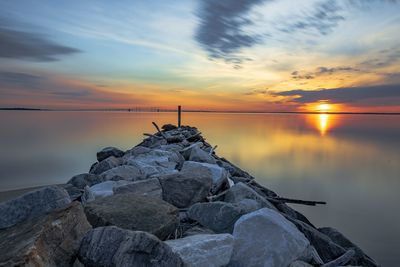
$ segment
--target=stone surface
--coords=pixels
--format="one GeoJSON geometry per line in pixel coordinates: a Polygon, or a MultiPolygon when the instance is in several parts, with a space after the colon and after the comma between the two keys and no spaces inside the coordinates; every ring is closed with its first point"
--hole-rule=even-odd
{"type": "Polygon", "coordinates": [[[230,188],[225,195],[224,201],[232,203],[236,203],[239,202],[244,199],[252,199],[256,201],[263,207],[271,208],[272,209],[276,209],[272,203],[271,203],[259,194],[254,190],[245,184],[241,182],[239,182],[230,188]]]}
{"type": "Polygon", "coordinates": [[[203,143],[199,142],[195,143],[194,143],[184,148],[180,151],[181,155],[183,156],[185,160],[189,160],[190,155],[193,148],[194,149],[196,147],[200,148],[203,147],[203,143]]]}
{"type": "Polygon", "coordinates": [[[84,173],[75,176],[70,179],[67,183],[72,185],[79,189],[84,189],[85,187],[86,186],[90,186],[89,187],[98,183],[103,182],[103,180],[97,175],[88,173],[84,173]]]}
{"type": "Polygon", "coordinates": [[[1,203],[0,204],[0,229],[10,227],[25,220],[45,214],[55,209],[62,208],[69,204],[71,201],[69,196],[66,190],[57,186],[50,186],[29,192],[17,198],[1,203]]]}
{"type": "Polygon", "coordinates": [[[112,180],[124,180],[133,181],[140,180],[144,178],[143,174],[138,167],[132,166],[123,165],[111,169],[102,173],[100,177],[103,181],[112,180]]]}
{"type": "Polygon", "coordinates": [[[132,231],[123,229],[113,226],[107,226],[94,229],[88,232],[83,239],[81,245],[78,258],[86,267],[123,267],[127,266],[148,267],[183,267],[185,265],[179,256],[168,246],[154,236],[148,233],[140,231],[132,231]]]}
{"type": "Polygon", "coordinates": [[[95,227],[114,225],[124,229],[144,231],[151,233],[157,236],[161,239],[167,238],[170,234],[174,233],[179,223],[179,211],[173,206],[161,200],[149,197],[139,196],[132,193],[127,193],[125,194],[119,194],[108,197],[100,198],[88,203],[85,207],[85,212],[89,222],[95,227]]]}
{"type": "Polygon", "coordinates": [[[288,266],[291,267],[312,267],[314,266],[306,262],[297,260],[293,262],[288,266]]]}
{"type": "Polygon", "coordinates": [[[117,186],[113,188],[114,194],[133,193],[139,195],[147,196],[162,199],[162,190],[161,185],[158,179],[156,178],[153,178],[149,179],[132,182],[126,185],[123,185],[117,186]]]}
{"type": "Polygon", "coordinates": [[[106,171],[116,167],[122,164],[122,160],[121,158],[117,158],[113,156],[111,156],[107,158],[94,165],[93,166],[90,171],[91,174],[96,174],[98,175],[103,173],[106,171]]]}
{"type": "Polygon", "coordinates": [[[171,247],[173,251],[177,253],[188,266],[195,267],[216,267],[225,266],[229,263],[232,253],[234,240],[232,235],[228,234],[200,234],[178,239],[165,241],[165,243],[171,247]]]}
{"type": "Polygon", "coordinates": [[[211,189],[212,185],[212,179],[208,171],[204,172],[196,172],[194,173],[182,171],[178,173],[160,176],[159,179],[163,192],[163,199],[166,201],[179,208],[183,208],[188,207],[198,202],[205,201],[206,198],[211,189]]]}
{"type": "Polygon", "coordinates": [[[117,158],[122,157],[124,154],[124,152],[117,148],[113,147],[107,147],[101,150],[102,151],[97,152],[97,160],[100,162],[111,156],[113,156],[117,158]]]}
{"type": "Polygon", "coordinates": [[[194,146],[191,150],[189,158],[190,161],[201,162],[213,164],[216,164],[216,161],[214,157],[205,151],[203,150],[198,146],[194,146]]]}
{"type": "Polygon", "coordinates": [[[95,198],[102,197],[110,196],[113,195],[113,190],[115,187],[128,185],[133,182],[124,180],[119,180],[117,181],[106,181],[95,185],[90,187],[89,190],[95,198]]]}
{"type": "Polygon", "coordinates": [[[91,229],[90,225],[87,221],[81,205],[77,202],[73,202],[63,210],[58,210],[42,217],[31,219],[6,229],[0,231],[0,266],[53,266],[68,267],[72,265],[74,261],[80,245],[81,240],[87,231],[91,229]]]}
{"type": "Polygon", "coordinates": [[[70,197],[71,201],[77,200],[81,197],[82,193],[82,190],[79,189],[71,184],[70,184],[66,183],[68,184],[64,184],[58,185],[67,191],[70,197]]]}
{"type": "Polygon", "coordinates": [[[309,242],[306,238],[295,226],[279,213],[271,209],[264,208],[242,216],[235,224],[233,234],[235,241],[233,255],[229,266],[235,267],[236,266],[287,266],[302,256],[309,245],[309,242]]]}
{"type": "Polygon", "coordinates": [[[203,234],[215,234],[215,232],[210,229],[207,228],[200,225],[199,225],[189,228],[185,231],[184,231],[182,236],[185,237],[194,235],[203,234]]]}

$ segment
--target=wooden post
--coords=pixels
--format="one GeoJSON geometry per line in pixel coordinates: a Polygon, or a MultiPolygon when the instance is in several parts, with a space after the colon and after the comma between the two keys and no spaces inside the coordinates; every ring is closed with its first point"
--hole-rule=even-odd
{"type": "Polygon", "coordinates": [[[181,107],[179,104],[178,109],[178,127],[181,127],[181,107]]]}

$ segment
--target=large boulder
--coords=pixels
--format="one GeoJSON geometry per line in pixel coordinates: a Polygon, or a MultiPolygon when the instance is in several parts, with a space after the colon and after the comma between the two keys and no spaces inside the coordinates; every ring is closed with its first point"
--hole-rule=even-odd
{"type": "Polygon", "coordinates": [[[190,155],[192,151],[192,149],[194,149],[196,147],[200,148],[203,147],[203,143],[201,142],[196,142],[198,143],[194,143],[184,148],[180,151],[180,153],[184,158],[185,160],[189,160],[190,155]]]}
{"type": "Polygon", "coordinates": [[[101,151],[97,152],[97,160],[100,162],[111,156],[118,158],[123,156],[124,154],[124,152],[117,148],[113,147],[106,147],[107,148],[103,148],[101,151]]]}
{"type": "Polygon", "coordinates": [[[140,231],[132,231],[112,226],[95,228],[88,232],[83,239],[80,248],[78,258],[86,267],[123,267],[127,266],[160,267],[183,267],[185,265],[179,256],[168,246],[154,236],[148,233],[140,231]]]}
{"type": "Polygon", "coordinates": [[[0,229],[10,227],[25,220],[43,215],[55,209],[62,208],[69,204],[71,201],[68,192],[63,188],[56,186],[50,186],[31,191],[17,198],[1,203],[0,204],[0,229]]]}
{"type": "Polygon", "coordinates": [[[116,167],[122,164],[122,160],[121,158],[117,158],[113,156],[111,156],[93,165],[89,172],[92,174],[94,174],[98,175],[103,173],[106,171],[116,167]]]}
{"type": "Polygon", "coordinates": [[[215,194],[221,189],[225,187],[229,187],[228,172],[224,169],[215,164],[211,164],[207,163],[191,161],[185,161],[182,167],[182,171],[185,171],[193,173],[198,172],[209,172],[213,181],[213,184],[211,189],[211,193],[215,194]]]}
{"type": "Polygon", "coordinates": [[[256,201],[247,199],[237,203],[233,204],[219,201],[207,203],[199,203],[192,205],[188,211],[188,216],[193,220],[197,221],[202,225],[212,230],[217,233],[232,233],[235,222],[243,215],[258,209],[260,207],[256,201]]]}
{"type": "Polygon", "coordinates": [[[258,193],[247,185],[241,182],[239,182],[230,188],[225,195],[224,200],[224,201],[232,203],[236,203],[241,201],[244,199],[252,199],[256,201],[260,204],[260,206],[269,208],[274,209],[276,209],[272,203],[271,203],[258,193]]]}
{"type": "Polygon", "coordinates": [[[208,171],[200,172],[190,172],[180,171],[182,172],[166,175],[160,176],[159,179],[163,192],[163,199],[166,201],[179,208],[183,208],[188,207],[198,202],[204,201],[211,189],[212,185],[212,179],[208,171]]]}
{"type": "Polygon", "coordinates": [[[124,180],[119,180],[117,181],[107,181],[97,184],[94,185],[89,188],[89,190],[95,198],[102,197],[110,196],[113,195],[113,190],[115,187],[128,185],[129,184],[133,182],[124,180]]]}
{"type": "Polygon", "coordinates": [[[205,163],[216,164],[216,161],[214,157],[202,149],[198,146],[196,146],[192,148],[191,151],[189,158],[190,161],[203,162],[205,163]]]}
{"type": "Polygon", "coordinates": [[[242,216],[235,224],[233,234],[235,241],[233,255],[229,266],[235,267],[236,266],[287,266],[303,256],[310,244],[306,237],[289,221],[279,213],[271,209],[264,208],[242,216]]]}
{"type": "Polygon", "coordinates": [[[179,223],[179,211],[173,206],[159,199],[149,197],[139,196],[133,193],[128,193],[124,194],[119,194],[108,197],[100,198],[88,203],[85,207],[85,212],[89,222],[95,227],[112,225],[131,230],[145,231],[153,234],[157,236],[161,239],[165,239],[175,231],[179,223]]]}
{"type": "Polygon", "coordinates": [[[84,173],[72,177],[67,183],[72,185],[79,189],[84,189],[86,185],[87,186],[91,186],[104,181],[105,180],[102,180],[100,176],[94,174],[88,173],[84,173]]]}
{"type": "Polygon", "coordinates": [[[187,265],[193,267],[217,267],[226,266],[229,262],[232,255],[234,239],[232,235],[228,234],[200,234],[178,239],[165,241],[165,243],[171,247],[173,251],[180,255],[180,256],[187,265]]]}
{"type": "Polygon", "coordinates": [[[26,221],[9,228],[0,231],[0,266],[53,266],[68,267],[72,265],[74,261],[80,245],[81,240],[87,231],[91,229],[90,225],[87,221],[81,205],[77,202],[74,202],[63,210],[57,210],[47,215],[26,221]]]}
{"type": "Polygon", "coordinates": [[[142,180],[129,183],[129,184],[124,185],[120,185],[113,188],[114,194],[133,193],[139,195],[147,196],[162,199],[162,190],[161,185],[158,179],[156,178],[152,178],[150,179],[142,180]]]}
{"type": "Polygon", "coordinates": [[[133,181],[140,180],[144,178],[144,176],[140,169],[138,167],[132,166],[122,165],[103,172],[100,176],[103,181],[112,180],[124,180],[133,181]]]}
{"type": "Polygon", "coordinates": [[[59,186],[66,190],[70,197],[71,202],[72,201],[77,200],[81,197],[83,190],[79,189],[71,184],[67,184],[69,183],[65,184],[61,184],[57,186],[59,186]]]}

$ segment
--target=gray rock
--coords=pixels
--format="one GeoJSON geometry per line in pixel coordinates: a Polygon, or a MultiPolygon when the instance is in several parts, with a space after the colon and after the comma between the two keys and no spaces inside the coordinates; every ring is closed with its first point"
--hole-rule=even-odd
{"type": "Polygon", "coordinates": [[[179,239],[165,241],[166,244],[171,247],[173,251],[177,253],[188,266],[195,267],[216,267],[225,266],[229,263],[232,253],[234,240],[232,235],[228,234],[201,234],[199,235],[195,235],[179,239]]]}
{"type": "Polygon", "coordinates": [[[207,203],[199,203],[192,205],[188,211],[188,216],[193,220],[197,221],[202,225],[212,230],[217,233],[232,233],[233,227],[235,223],[241,216],[245,214],[253,211],[260,208],[255,201],[249,200],[245,200],[245,201],[238,203],[233,204],[219,201],[207,203]]]}
{"type": "Polygon", "coordinates": [[[124,180],[133,181],[140,180],[144,178],[144,176],[138,167],[132,166],[123,165],[111,169],[101,174],[100,176],[103,181],[114,180],[124,180]]]}
{"type": "Polygon", "coordinates": [[[110,196],[114,194],[114,192],[113,190],[115,187],[128,185],[132,183],[131,181],[121,180],[117,180],[119,181],[106,181],[95,185],[90,187],[89,190],[94,197],[94,198],[110,196]]]}
{"type": "Polygon", "coordinates": [[[56,186],[49,186],[33,191],[27,193],[17,198],[1,203],[0,204],[0,229],[10,227],[25,220],[43,215],[55,209],[63,208],[71,202],[68,192],[63,188],[56,186]]]}
{"type": "Polygon", "coordinates": [[[91,174],[96,174],[98,175],[103,173],[122,164],[122,160],[121,158],[117,158],[113,156],[111,156],[101,161],[93,166],[90,171],[91,174]]]}
{"type": "Polygon", "coordinates": [[[235,241],[233,255],[229,266],[287,266],[302,256],[309,245],[309,241],[306,238],[295,226],[279,213],[271,209],[264,208],[242,216],[235,224],[233,234],[235,241]]]}
{"type": "Polygon", "coordinates": [[[152,178],[150,179],[132,182],[126,185],[123,185],[117,186],[113,188],[114,194],[133,193],[139,195],[147,196],[162,199],[162,190],[161,185],[158,179],[156,178],[152,178]]]}
{"type": "Polygon", "coordinates": [[[148,153],[152,150],[150,148],[143,146],[139,146],[141,145],[137,146],[136,146],[129,150],[125,152],[124,158],[130,157],[134,157],[140,154],[148,153]]]}
{"type": "Polygon", "coordinates": [[[201,148],[203,147],[203,143],[202,142],[198,142],[193,144],[192,144],[186,147],[180,151],[181,155],[183,156],[185,160],[189,160],[190,155],[192,151],[192,149],[197,148],[195,147],[201,148]]]}
{"type": "Polygon", "coordinates": [[[74,202],[62,210],[54,211],[47,215],[28,220],[9,228],[0,231],[0,266],[54,266],[67,267],[71,266],[74,261],[80,245],[81,240],[87,231],[91,229],[90,225],[87,221],[81,205],[77,202],[74,202]]]}
{"type": "Polygon", "coordinates": [[[188,207],[197,202],[205,201],[207,196],[211,189],[212,185],[212,180],[208,171],[206,172],[196,172],[194,173],[181,171],[181,172],[173,174],[165,175],[159,177],[163,193],[163,199],[166,201],[179,208],[183,208],[188,207]]]}
{"type": "Polygon", "coordinates": [[[192,236],[192,235],[207,234],[215,234],[215,232],[210,229],[207,228],[200,225],[199,225],[192,227],[183,232],[183,237],[192,236]]]}
{"type": "Polygon", "coordinates": [[[216,164],[216,161],[214,157],[208,153],[197,146],[196,146],[192,148],[191,151],[189,158],[190,161],[203,162],[205,163],[216,164]]]}
{"type": "Polygon", "coordinates": [[[207,163],[191,161],[185,161],[182,167],[182,171],[185,171],[193,173],[202,171],[203,172],[209,172],[213,181],[213,184],[211,189],[211,193],[215,194],[220,190],[225,187],[229,187],[228,176],[228,172],[224,169],[215,164],[211,164],[207,163]],[[205,170],[200,170],[203,169],[205,170]]]}
{"type": "Polygon", "coordinates": [[[306,262],[297,260],[293,262],[288,266],[291,267],[312,267],[314,266],[306,262]]]}
{"type": "Polygon", "coordinates": [[[79,189],[71,184],[66,183],[68,184],[64,184],[58,185],[61,187],[65,189],[68,193],[70,197],[71,201],[78,200],[81,196],[82,194],[82,190],[79,189]]]}
{"type": "Polygon", "coordinates": [[[107,147],[101,150],[102,151],[97,152],[97,160],[100,162],[107,158],[111,156],[113,156],[117,158],[122,157],[124,154],[124,152],[117,148],[113,147],[107,147]]]}
{"type": "Polygon", "coordinates": [[[179,223],[179,211],[173,206],[161,200],[149,197],[139,196],[132,193],[128,193],[124,194],[119,194],[108,197],[100,198],[88,203],[85,207],[85,212],[89,222],[95,227],[114,225],[124,229],[144,231],[151,233],[157,236],[161,239],[165,239],[176,230],[179,223]]]}
{"type": "Polygon", "coordinates": [[[127,266],[144,267],[183,267],[185,265],[179,256],[168,246],[154,236],[148,233],[140,231],[132,231],[123,229],[113,226],[95,228],[88,232],[83,239],[81,245],[79,252],[79,260],[87,267],[123,267],[127,266]]]}
{"type": "Polygon", "coordinates": [[[161,127],[164,131],[171,131],[177,129],[177,126],[172,124],[166,124],[161,127]]]}
{"type": "Polygon", "coordinates": [[[91,186],[104,181],[97,175],[88,173],[85,173],[74,176],[66,183],[72,185],[79,189],[84,189],[86,185],[87,186],[91,186]]]}
{"type": "Polygon", "coordinates": [[[275,206],[247,185],[241,182],[239,182],[230,188],[225,195],[224,201],[232,203],[236,203],[241,201],[244,199],[252,199],[256,201],[261,205],[259,206],[265,207],[276,210],[275,206]]]}

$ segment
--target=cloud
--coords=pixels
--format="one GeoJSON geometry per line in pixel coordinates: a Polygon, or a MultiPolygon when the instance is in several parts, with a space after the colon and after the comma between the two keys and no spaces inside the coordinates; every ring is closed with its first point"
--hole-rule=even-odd
{"type": "Polygon", "coordinates": [[[357,72],[361,71],[357,68],[352,67],[348,66],[330,67],[326,67],[322,66],[317,68],[313,72],[299,71],[294,71],[291,73],[292,79],[297,80],[306,80],[313,79],[319,76],[326,75],[334,75],[332,74],[347,72],[345,73],[353,72],[357,72]]]}
{"type": "Polygon", "coordinates": [[[380,98],[400,98],[400,84],[393,85],[381,85],[375,86],[355,87],[341,88],[325,89],[309,91],[303,90],[294,90],[272,93],[276,96],[281,96],[294,97],[293,102],[300,103],[311,103],[323,100],[328,100],[334,103],[349,103],[380,98]]]}
{"type": "Polygon", "coordinates": [[[16,72],[0,71],[0,86],[3,87],[18,87],[22,86],[26,87],[37,88],[42,80],[43,80],[43,77],[38,75],[34,75],[20,72],[16,72]]]}
{"type": "Polygon", "coordinates": [[[206,50],[211,58],[224,59],[237,65],[241,63],[242,59],[234,54],[243,48],[252,46],[261,42],[261,37],[255,34],[245,32],[242,28],[253,24],[250,19],[245,17],[251,8],[268,0],[237,0],[233,1],[227,0],[202,0],[197,13],[200,21],[195,36],[196,41],[206,50]]]}
{"type": "Polygon", "coordinates": [[[268,88],[264,89],[254,89],[244,93],[244,95],[267,95],[268,93],[268,88]]]}
{"type": "Polygon", "coordinates": [[[69,55],[79,52],[81,50],[58,44],[55,42],[40,34],[36,33],[18,30],[7,26],[3,18],[0,22],[0,58],[6,58],[28,60],[42,62],[54,61],[58,60],[60,56],[69,55]]]}

